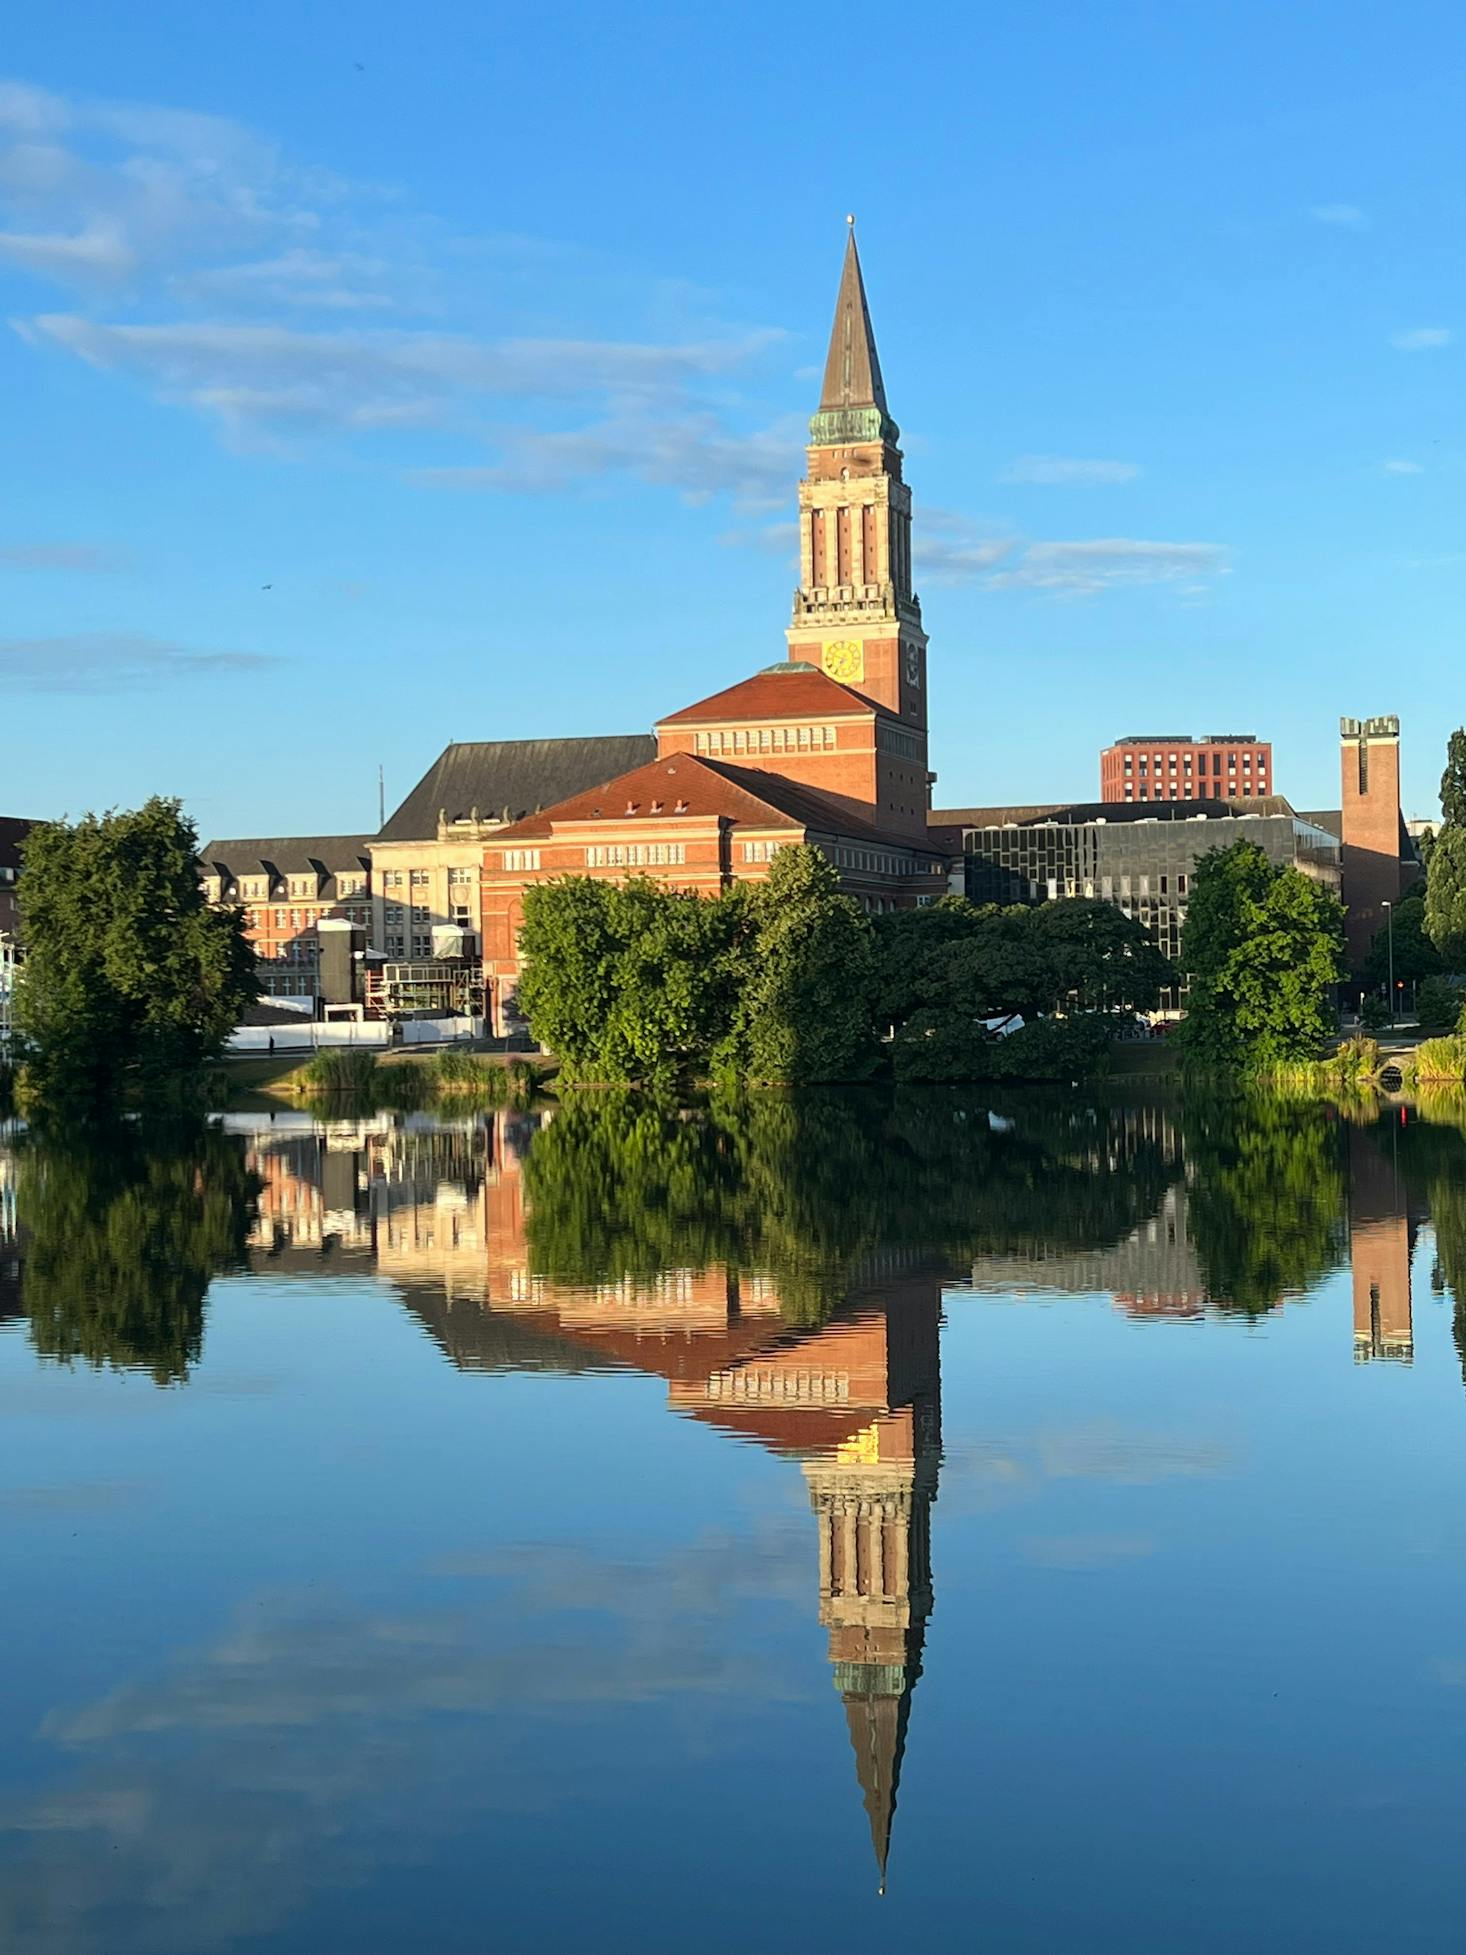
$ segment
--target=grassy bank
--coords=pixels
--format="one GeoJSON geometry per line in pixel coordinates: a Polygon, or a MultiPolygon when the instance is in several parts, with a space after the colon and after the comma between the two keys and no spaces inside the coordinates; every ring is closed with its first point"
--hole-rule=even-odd
{"type": "Polygon", "coordinates": [[[325,1049],[306,1061],[276,1055],[232,1061],[218,1072],[227,1090],[226,1105],[256,1098],[311,1107],[350,1100],[354,1108],[411,1111],[438,1105],[498,1107],[527,1104],[553,1071],[553,1062],[542,1056],[482,1054],[453,1049],[432,1053],[379,1053],[360,1048],[325,1049]]]}

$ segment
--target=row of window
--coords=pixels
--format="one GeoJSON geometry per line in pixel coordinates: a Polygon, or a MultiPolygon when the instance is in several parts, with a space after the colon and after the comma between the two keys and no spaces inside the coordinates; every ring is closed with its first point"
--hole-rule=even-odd
{"type": "MultiPolygon", "coordinates": [[[[651,844],[618,844],[587,846],[586,861],[588,867],[609,867],[663,865],[680,865],[686,862],[686,849],[684,843],[655,843],[651,844]]],[[[536,858],[534,866],[538,867],[538,851],[534,851],[536,858]]]]}
{"type": "Polygon", "coordinates": [[[1111,876],[1102,876],[1096,879],[1069,877],[1043,879],[1048,900],[1081,896],[1128,904],[1134,896],[1144,903],[1151,901],[1153,881],[1158,883],[1157,895],[1183,897],[1187,894],[1187,873],[1162,874],[1155,878],[1148,874],[1111,876]]]}
{"type": "Polygon", "coordinates": [[[800,726],[733,728],[695,732],[695,752],[702,753],[781,752],[799,750],[833,750],[836,744],[836,729],[832,726],[800,726]]]}
{"type": "MultiPolygon", "coordinates": [[[[265,930],[270,926],[272,917],[275,931],[290,929],[297,930],[313,929],[317,920],[317,912],[310,910],[275,908],[272,912],[262,909],[252,911],[249,921],[252,929],[265,930]]],[[[353,905],[345,912],[349,921],[364,926],[369,925],[370,913],[368,907],[353,905]]]]}
{"type": "MultiPolygon", "coordinates": [[[[1140,755],[1133,767],[1131,755],[1124,756],[1124,771],[1127,775],[1133,772],[1143,775],[1149,771],[1146,756],[1140,755]]],[[[1222,756],[1219,751],[1210,755],[1210,773],[1218,776],[1222,770],[1222,756]]],[[[1174,775],[1178,770],[1177,755],[1171,754],[1164,765],[1164,770],[1174,775]]],[[[1226,756],[1228,772],[1236,772],[1240,761],[1235,753],[1226,756]]],[[[1193,757],[1189,753],[1182,756],[1181,770],[1188,773],[1193,770],[1193,757]]],[[[1196,759],[1196,771],[1203,774],[1208,771],[1207,756],[1203,754],[1196,759]]],[[[1251,769],[1254,757],[1252,753],[1243,753],[1240,764],[1243,769],[1251,769]]],[[[1158,774],[1163,771],[1163,760],[1159,753],[1154,758],[1154,771],[1158,774]]],[[[1267,764],[1266,757],[1259,752],[1256,757],[1258,768],[1263,770],[1267,764]]]]}
{"type": "Polygon", "coordinates": [[[746,862],[769,862],[777,852],[788,844],[780,841],[772,840],[755,840],[742,843],[742,859],[746,862]]]}
{"type": "Polygon", "coordinates": [[[906,730],[881,720],[877,725],[877,745],[879,750],[913,761],[919,761],[922,756],[922,745],[918,736],[906,730]]]}
{"type": "Polygon", "coordinates": [[[433,948],[431,934],[419,934],[411,935],[409,952],[409,940],[404,934],[387,934],[384,939],[384,951],[387,956],[405,957],[409,955],[417,959],[431,958],[433,948]]]}
{"type": "Polygon", "coordinates": [[[904,876],[925,873],[945,874],[944,864],[931,862],[885,850],[837,846],[833,852],[833,858],[837,866],[873,873],[904,876]]]}

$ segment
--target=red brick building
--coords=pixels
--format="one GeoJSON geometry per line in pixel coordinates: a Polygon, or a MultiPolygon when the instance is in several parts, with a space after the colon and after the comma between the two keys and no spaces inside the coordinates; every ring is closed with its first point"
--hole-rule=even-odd
{"type": "Polygon", "coordinates": [[[657,723],[657,760],[491,834],[484,846],[482,908],[485,973],[496,1024],[502,1027],[518,976],[517,946],[526,887],[564,873],[615,878],[641,873],[697,893],[714,894],[738,880],[762,880],[778,847],[807,842],[826,853],[848,891],[873,913],[931,902],[946,891],[948,856],[927,834],[931,782],[927,746],[926,636],[911,579],[911,494],[903,480],[898,428],[889,414],[853,233],[848,240],[819,407],[811,421],[806,478],[799,486],[801,565],[785,659],[657,723]]]}
{"type": "Polygon", "coordinates": [[[1101,801],[1109,802],[1160,800],[1202,801],[1263,798],[1273,792],[1272,746],[1251,734],[1125,736],[1101,752],[1101,801]]]}
{"type": "Polygon", "coordinates": [[[1403,822],[1400,804],[1399,719],[1393,715],[1364,719],[1343,718],[1340,722],[1341,778],[1342,895],[1346,906],[1346,938],[1350,969],[1359,970],[1366,960],[1374,934],[1385,924],[1387,907],[1398,903],[1405,885],[1419,872],[1415,849],[1403,822]]]}

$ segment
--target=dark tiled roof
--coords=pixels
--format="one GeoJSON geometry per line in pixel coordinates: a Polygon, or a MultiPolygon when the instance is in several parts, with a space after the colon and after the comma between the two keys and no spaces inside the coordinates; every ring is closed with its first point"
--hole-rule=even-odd
{"type": "Polygon", "coordinates": [[[38,823],[24,818],[0,816],[0,867],[19,872],[20,864],[20,848],[29,832],[38,823]]]}
{"type": "Polygon", "coordinates": [[[256,864],[268,864],[285,873],[302,873],[319,865],[331,870],[367,864],[372,839],[369,835],[210,840],[199,852],[205,863],[218,862],[236,872],[249,870],[256,864]]]}
{"type": "Polygon", "coordinates": [[[334,897],[334,878],[339,871],[369,871],[371,838],[366,836],[334,836],[210,841],[199,852],[205,873],[222,875],[227,881],[264,872],[281,876],[324,873],[326,881],[320,894],[327,901],[334,897]]]}
{"type": "Polygon", "coordinates": [[[870,712],[891,720],[898,716],[811,666],[798,661],[762,671],[660,720],[658,726],[741,720],[808,720],[870,712]]]}
{"type": "Polygon", "coordinates": [[[657,745],[649,733],[578,738],[455,743],[447,747],[386,822],[377,839],[386,843],[436,839],[440,810],[450,821],[468,818],[476,808],[483,820],[499,819],[507,808],[515,821],[654,759],[657,745]]]}
{"type": "Polygon", "coordinates": [[[498,831],[493,840],[507,843],[547,838],[556,824],[602,819],[616,822],[719,817],[757,827],[795,827],[912,850],[923,844],[891,833],[848,813],[818,790],[775,773],[737,766],[682,752],[662,758],[498,831]]]}

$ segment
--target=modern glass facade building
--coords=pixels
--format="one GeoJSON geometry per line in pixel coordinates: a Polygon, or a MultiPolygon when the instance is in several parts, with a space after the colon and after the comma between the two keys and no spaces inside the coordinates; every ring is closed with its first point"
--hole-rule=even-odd
{"type": "Polygon", "coordinates": [[[972,902],[1013,904],[1086,896],[1112,903],[1150,929],[1164,955],[1177,960],[1191,882],[1201,856],[1244,839],[1261,848],[1271,861],[1296,868],[1338,892],[1340,880],[1340,842],[1324,829],[1292,812],[1241,813],[1225,802],[1164,809],[1091,804],[1050,812],[1037,818],[990,825],[963,825],[964,892],[972,902]]]}

